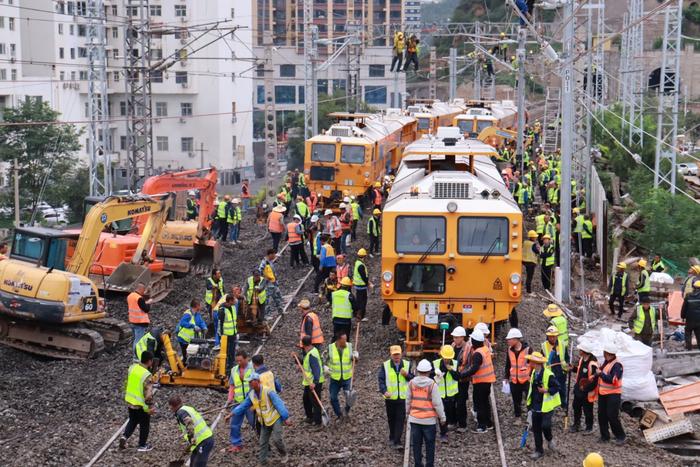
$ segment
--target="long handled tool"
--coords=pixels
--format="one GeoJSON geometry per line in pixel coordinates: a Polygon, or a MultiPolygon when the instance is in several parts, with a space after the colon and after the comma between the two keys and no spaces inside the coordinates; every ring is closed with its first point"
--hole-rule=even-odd
{"type": "MultiPolygon", "coordinates": [[[[353,406],[357,399],[357,392],[354,390],[353,385],[355,377],[355,358],[351,358],[352,364],[351,373],[352,377],[351,377],[349,389],[344,391],[345,395],[346,404],[349,408],[353,406]]],[[[359,347],[359,338],[360,324],[359,320],[357,323],[355,337],[353,345],[353,351],[357,351],[359,347]]]]}
{"type": "MultiPolygon", "coordinates": [[[[315,390],[316,389],[311,389],[311,391],[322,412],[322,422],[323,426],[328,426],[330,423],[330,418],[318,395],[315,390]]],[[[306,374],[296,353],[292,353],[293,356],[305,380],[308,379],[306,374]]]]}
{"type": "Polygon", "coordinates": [[[573,337],[577,337],[577,334],[570,333],[569,335],[570,339],[569,344],[569,362],[570,362],[567,374],[566,391],[566,413],[564,419],[564,429],[568,429],[569,419],[570,393],[571,379],[571,365],[573,365],[573,344],[572,346],[573,337]]]}

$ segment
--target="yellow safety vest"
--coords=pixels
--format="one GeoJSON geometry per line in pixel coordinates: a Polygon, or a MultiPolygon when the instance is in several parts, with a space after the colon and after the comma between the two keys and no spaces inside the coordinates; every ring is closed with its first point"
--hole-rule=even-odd
{"type": "Polygon", "coordinates": [[[645,293],[651,291],[651,284],[649,272],[645,269],[643,269],[640,274],[639,282],[640,286],[637,288],[637,292],[645,293]]]}
{"type": "Polygon", "coordinates": [[[214,289],[218,289],[220,293],[219,295],[222,296],[224,295],[224,288],[223,279],[219,279],[219,281],[214,281],[212,277],[208,278],[208,282],[211,286],[211,289],[206,290],[205,295],[205,303],[211,306],[213,299],[213,293],[214,289]]]}
{"type": "Polygon", "coordinates": [[[332,295],[332,318],[339,318],[352,319],[352,306],[349,299],[350,293],[348,290],[341,289],[333,292],[332,295]]]}
{"type": "Polygon", "coordinates": [[[192,407],[183,405],[180,410],[183,410],[188,413],[193,422],[194,426],[193,431],[194,441],[190,440],[189,437],[186,426],[178,421],[178,423],[186,441],[191,444],[190,451],[193,451],[201,443],[214,435],[202,416],[192,407]]]}
{"type": "Polygon", "coordinates": [[[189,344],[194,337],[195,333],[194,325],[196,327],[196,323],[194,315],[190,309],[186,309],[184,314],[189,314],[190,318],[190,322],[193,326],[192,328],[188,328],[180,327],[177,336],[185,342],[189,344]]]}
{"type": "Polygon", "coordinates": [[[310,351],[306,353],[304,357],[303,364],[303,368],[305,372],[305,376],[302,381],[303,386],[309,386],[313,380],[313,376],[310,365],[310,359],[311,357],[315,358],[318,362],[320,373],[318,384],[324,383],[325,379],[323,371],[322,361],[318,349],[313,346],[310,351]]]}
{"type": "MultiPolygon", "coordinates": [[[[543,400],[541,410],[542,413],[549,413],[561,405],[560,391],[552,395],[548,392],[543,394],[543,400]]],[[[542,381],[543,379],[543,388],[548,391],[550,377],[554,375],[550,368],[544,367],[542,381]]],[[[531,376],[527,399],[527,405],[530,405],[532,397],[532,393],[536,372],[533,371],[531,376]]]]}
{"type": "Polygon", "coordinates": [[[352,201],[354,202],[351,202],[351,207],[353,216],[353,220],[358,220],[360,219],[360,215],[359,211],[360,205],[356,201],[352,201]]]}
{"type": "Polygon", "coordinates": [[[235,365],[231,370],[230,374],[231,378],[231,382],[234,387],[234,401],[239,404],[243,402],[246,396],[250,390],[249,383],[249,378],[254,369],[249,365],[245,370],[243,379],[240,378],[239,365],[235,365]]]}
{"type": "Polygon", "coordinates": [[[148,344],[150,340],[155,341],[155,339],[149,331],[135,344],[135,352],[137,360],[140,361],[142,356],[143,352],[147,350],[148,344]]]}
{"type": "MultiPolygon", "coordinates": [[[[356,287],[363,287],[367,285],[362,278],[359,271],[360,266],[365,264],[360,260],[358,259],[355,263],[354,267],[353,276],[352,281],[353,279],[353,285],[356,287]]],[[[365,271],[367,272],[366,265],[365,267],[365,271]]]]}
{"type": "Polygon", "coordinates": [[[621,278],[617,275],[618,274],[613,275],[611,288],[610,292],[611,296],[614,292],[617,280],[621,280],[622,281],[621,288],[621,296],[625,297],[627,290],[626,291],[627,279],[627,274],[628,273],[624,272],[621,278]]]}
{"type": "MultiPolygon", "coordinates": [[[[635,320],[633,324],[633,330],[636,334],[640,334],[643,330],[646,318],[646,315],[641,304],[637,308],[637,312],[635,320]]],[[[652,333],[655,331],[657,323],[656,313],[656,309],[652,306],[650,306],[649,311],[651,322],[652,333]]]]}
{"type": "Polygon", "coordinates": [[[569,340],[568,327],[568,322],[566,318],[562,315],[563,316],[556,316],[550,319],[551,324],[555,326],[559,332],[558,338],[564,348],[568,347],[569,340]]]}
{"type": "Polygon", "coordinates": [[[149,410],[145,400],[145,396],[143,386],[147,379],[151,377],[149,370],[142,365],[137,363],[130,365],[128,373],[124,399],[129,405],[142,407],[147,413],[149,410]]]}
{"type": "Polygon", "coordinates": [[[523,240],[522,262],[531,263],[537,263],[537,258],[533,250],[534,242],[529,240],[523,240]]]}
{"type": "MultiPolygon", "coordinates": [[[[439,385],[438,384],[441,398],[452,397],[458,393],[458,381],[452,377],[451,373],[448,372],[442,376],[442,381],[439,385]]],[[[442,359],[438,358],[433,361],[433,366],[435,371],[439,370],[442,359]]],[[[453,358],[452,363],[452,367],[456,369],[457,367],[457,360],[453,358]]]]}
{"type": "Polygon", "coordinates": [[[223,331],[223,335],[230,336],[234,336],[237,332],[237,314],[236,310],[235,305],[229,307],[223,306],[224,316],[223,331]]]}
{"type": "Polygon", "coordinates": [[[582,227],[581,234],[581,238],[584,239],[588,239],[592,238],[593,234],[593,225],[592,221],[588,220],[584,220],[582,227]]]}
{"type": "Polygon", "coordinates": [[[352,347],[349,342],[341,354],[338,349],[335,342],[329,345],[329,358],[330,378],[335,381],[348,380],[352,379],[352,347]]]}
{"type": "MultiPolygon", "coordinates": [[[[248,279],[248,287],[246,293],[246,300],[248,304],[252,304],[253,290],[255,287],[254,283],[254,279],[251,275],[248,279]]],[[[267,290],[263,290],[258,293],[258,300],[260,304],[264,304],[266,302],[267,294],[267,290]]]]}
{"type": "Polygon", "coordinates": [[[274,407],[269,398],[269,391],[271,390],[262,385],[259,397],[254,390],[250,392],[250,398],[254,409],[260,422],[266,426],[272,426],[280,417],[280,415],[274,407]]]}
{"type": "MultiPolygon", "coordinates": [[[[390,359],[384,362],[384,368],[387,391],[391,395],[386,399],[393,400],[399,400],[397,399],[405,400],[407,392],[408,384],[404,376],[394,370],[393,361],[390,359]]],[[[409,362],[403,359],[401,368],[408,372],[409,368],[409,362]]]]}

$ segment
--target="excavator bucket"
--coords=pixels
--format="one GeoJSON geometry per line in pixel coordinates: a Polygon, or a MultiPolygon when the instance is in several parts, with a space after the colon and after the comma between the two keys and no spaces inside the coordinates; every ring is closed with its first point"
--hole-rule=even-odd
{"type": "Polygon", "coordinates": [[[202,243],[194,243],[194,251],[191,263],[191,268],[196,274],[209,275],[213,269],[219,266],[222,255],[222,250],[219,242],[215,240],[209,240],[202,243]]]}
{"type": "Polygon", "coordinates": [[[105,281],[104,286],[105,290],[120,292],[125,293],[131,291],[137,283],[143,283],[147,289],[146,294],[155,302],[159,301],[167,296],[172,289],[173,281],[172,273],[168,272],[153,272],[146,267],[129,263],[121,263],[105,281]]]}

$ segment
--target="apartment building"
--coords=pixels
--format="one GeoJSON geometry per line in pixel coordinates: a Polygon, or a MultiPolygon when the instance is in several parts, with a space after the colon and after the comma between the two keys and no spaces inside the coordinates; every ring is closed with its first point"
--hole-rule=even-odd
{"type": "MultiPolygon", "coordinates": [[[[171,56],[184,58],[164,71],[152,73],[153,157],[155,170],[186,168],[214,165],[222,171],[223,181],[229,184],[253,172],[252,129],[253,80],[249,72],[252,37],[252,3],[235,0],[200,1],[192,0],[150,0],[148,13],[151,32],[151,63],[171,56]],[[219,30],[212,31],[195,41],[205,28],[220,20],[219,30]],[[225,37],[195,52],[200,47],[221,35],[225,37]],[[242,27],[228,35],[234,26],[242,27]]],[[[62,114],[61,119],[68,121],[85,121],[87,117],[87,7],[85,1],[51,0],[0,0],[0,107],[14,106],[24,98],[42,98],[62,114]]],[[[123,0],[105,0],[108,94],[110,122],[109,132],[112,160],[120,167],[126,167],[126,127],[127,101],[124,74],[125,63],[124,32],[129,16],[138,14],[138,8],[127,6],[123,0]]],[[[82,137],[83,149],[80,155],[87,160],[86,132],[82,137]]],[[[122,171],[117,170],[115,188],[120,188],[122,171]]]]}
{"type": "Polygon", "coordinates": [[[421,23],[421,8],[422,8],[420,0],[404,0],[404,4],[405,24],[408,27],[419,27],[421,23]]]}

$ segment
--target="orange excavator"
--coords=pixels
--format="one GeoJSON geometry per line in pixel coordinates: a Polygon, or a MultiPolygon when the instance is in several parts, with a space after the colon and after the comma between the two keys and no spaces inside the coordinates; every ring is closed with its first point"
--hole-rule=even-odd
{"type": "MultiPolygon", "coordinates": [[[[178,172],[168,172],[148,178],[140,191],[147,195],[162,193],[175,193],[199,191],[199,211],[196,220],[180,219],[167,221],[157,241],[156,256],[164,261],[166,270],[182,273],[193,271],[200,274],[209,274],[220,262],[222,251],[218,241],[212,238],[211,229],[216,196],[217,174],[216,168],[212,167],[207,169],[197,169],[178,172]]],[[[136,220],[139,235],[144,229],[146,218],[136,220]]]]}

